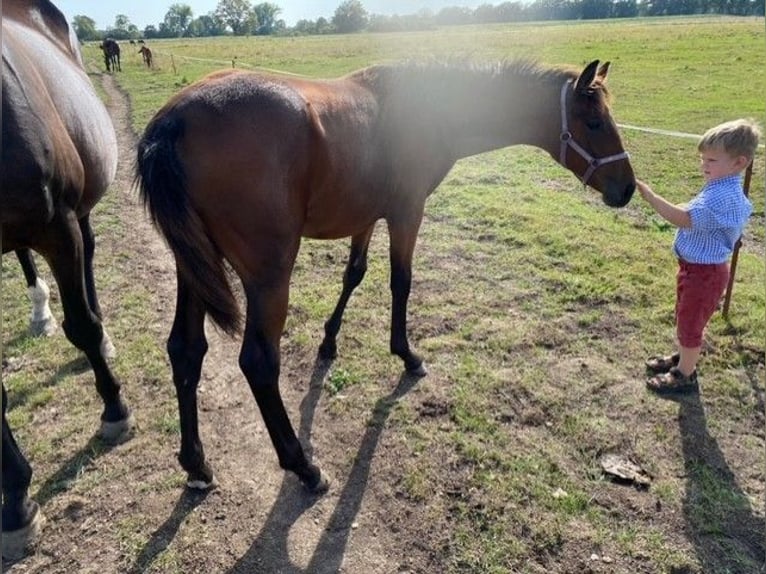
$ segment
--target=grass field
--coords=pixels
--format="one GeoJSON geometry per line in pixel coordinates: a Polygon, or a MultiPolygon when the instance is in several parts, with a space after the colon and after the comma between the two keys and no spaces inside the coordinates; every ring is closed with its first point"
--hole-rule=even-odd
{"type": "MultiPolygon", "coordinates": [[[[379,504],[381,528],[396,542],[420,540],[413,555],[427,554],[435,573],[575,572],[758,573],[764,562],[764,392],[766,329],[766,271],[764,267],[764,153],[758,152],[750,192],[755,209],[739,260],[729,322],[715,315],[707,334],[708,351],[701,364],[701,396],[672,402],[649,395],[643,388],[643,359],[672,345],[675,263],[669,250],[674,233],[637,197],[624,210],[611,210],[538,149],[518,147],[461,160],[429,200],[416,254],[409,316],[411,343],[424,354],[431,371],[412,400],[383,401],[402,365],[388,354],[388,291],[387,240],[381,226],[371,246],[369,273],[351,301],[339,339],[339,355],[324,384],[324,432],[354,418],[397,438],[378,454],[389,459],[380,471],[394,495],[379,504]],[[601,473],[597,461],[606,452],[620,452],[642,465],[654,478],[648,490],[610,483],[601,473]]],[[[259,67],[314,77],[334,77],[373,63],[410,58],[466,58],[479,61],[534,57],[546,63],[583,65],[594,59],[609,60],[614,117],[622,124],[697,134],[720,122],[747,115],[765,124],[764,19],[699,18],[465,27],[418,33],[291,38],[235,38],[152,42],[156,68],[148,71],[132,46],[124,46],[119,85],[130,95],[133,127],[137,133],[175,90],[222,66],[259,67]]],[[[64,339],[41,341],[26,337],[27,304],[20,270],[12,257],[2,258],[3,355],[20,360],[24,368],[2,373],[12,403],[8,418],[36,469],[36,489],[56,465],[56,450],[96,413],[89,379],[64,339]],[[37,436],[35,413],[59,404],[80,405],[60,414],[68,420],[53,436],[37,436]]],[[[157,326],[153,285],[135,284],[112,272],[136,254],[124,247],[97,253],[97,278],[114,340],[122,342],[116,368],[134,397],[151,390],[156,424],[142,430],[161,441],[177,441],[173,391],[163,347],[169,325],[157,326]]],[[[313,357],[339,290],[347,244],[305,241],[295,270],[284,349],[288,358],[313,357]]],[[[671,201],[684,202],[700,188],[695,141],[624,129],[623,137],[636,173],[671,201]]],[[[130,232],[106,199],[94,214],[99,237],[130,232]]],[[[95,482],[115,479],[83,471],[48,489],[87,493],[95,482]]],[[[170,545],[153,566],[155,572],[185,571],[184,545],[170,545]]],[[[97,62],[96,48],[85,46],[86,61],[97,62]]],[[[139,529],[136,554],[149,535],[139,529]]]]}

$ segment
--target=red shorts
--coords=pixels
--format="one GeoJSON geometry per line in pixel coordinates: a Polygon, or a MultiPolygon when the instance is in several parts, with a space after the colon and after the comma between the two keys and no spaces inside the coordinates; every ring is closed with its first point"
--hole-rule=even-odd
{"type": "Polygon", "coordinates": [[[700,347],[702,343],[704,330],[709,320],[715,311],[728,283],[729,277],[729,263],[711,264],[694,264],[679,259],[679,269],[677,275],[677,286],[675,313],[676,330],[678,342],[682,347],[693,348],[700,347]]]}

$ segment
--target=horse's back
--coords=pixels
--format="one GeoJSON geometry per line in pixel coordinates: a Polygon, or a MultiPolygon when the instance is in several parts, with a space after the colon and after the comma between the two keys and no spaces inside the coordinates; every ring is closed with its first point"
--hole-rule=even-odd
{"type": "Polygon", "coordinates": [[[91,209],[114,178],[117,164],[116,136],[108,112],[94,90],[82,66],[78,45],[63,15],[47,1],[23,2],[11,0],[2,4],[3,60],[3,137],[3,219],[32,217],[36,212],[38,220],[50,215],[50,206],[57,201],[63,201],[82,215],[91,209]],[[39,212],[39,205],[48,206],[47,211],[39,212]]]}
{"type": "MultiPolygon", "coordinates": [[[[245,72],[227,71],[212,74],[174,96],[148,125],[143,141],[175,140],[192,199],[199,209],[208,211],[212,217],[231,216],[257,204],[262,206],[279,205],[279,212],[263,218],[273,221],[275,217],[289,217],[290,195],[275,202],[272,194],[297,189],[307,172],[315,147],[312,142],[317,130],[305,101],[298,92],[287,83],[262,75],[245,72]]],[[[262,208],[258,211],[263,215],[269,208],[262,208]]]]}

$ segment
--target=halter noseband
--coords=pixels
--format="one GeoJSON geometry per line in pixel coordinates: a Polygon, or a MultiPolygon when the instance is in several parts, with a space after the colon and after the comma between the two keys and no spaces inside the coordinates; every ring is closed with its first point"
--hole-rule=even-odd
{"type": "Polygon", "coordinates": [[[561,144],[560,149],[560,162],[562,166],[567,167],[566,160],[566,156],[567,148],[570,147],[575,151],[588,163],[588,167],[581,179],[583,185],[587,185],[588,180],[596,169],[608,163],[628,158],[629,154],[625,151],[602,158],[595,158],[588,153],[584,148],[574,141],[573,137],[568,127],[567,114],[567,100],[568,88],[573,80],[567,80],[563,85],[561,91],[561,111],[562,129],[560,137],[561,144]]]}

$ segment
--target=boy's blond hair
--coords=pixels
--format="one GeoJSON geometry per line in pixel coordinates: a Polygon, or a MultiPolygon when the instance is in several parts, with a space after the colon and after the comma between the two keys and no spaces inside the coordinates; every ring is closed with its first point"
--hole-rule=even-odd
{"type": "Polygon", "coordinates": [[[716,126],[710,129],[703,135],[698,144],[698,152],[713,149],[721,149],[733,157],[744,156],[750,160],[754,157],[761,135],[761,131],[757,123],[751,119],[737,119],[716,126]]]}

